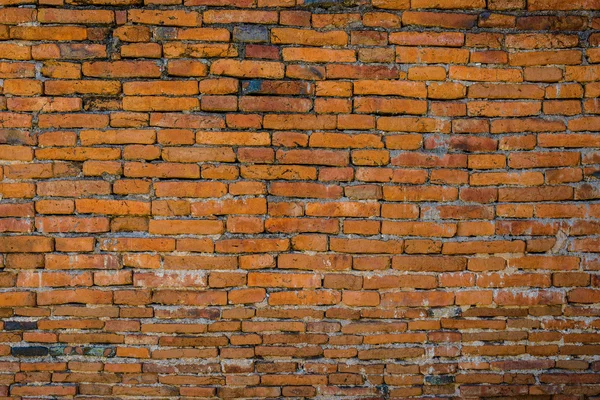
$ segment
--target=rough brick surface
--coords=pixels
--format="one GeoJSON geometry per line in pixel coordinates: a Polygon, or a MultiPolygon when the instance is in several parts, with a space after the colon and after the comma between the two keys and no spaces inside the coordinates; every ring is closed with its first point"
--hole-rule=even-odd
{"type": "Polygon", "coordinates": [[[600,0],[0,0],[0,397],[25,398],[409,398],[510,398],[579,400],[600,395],[600,0]]]}

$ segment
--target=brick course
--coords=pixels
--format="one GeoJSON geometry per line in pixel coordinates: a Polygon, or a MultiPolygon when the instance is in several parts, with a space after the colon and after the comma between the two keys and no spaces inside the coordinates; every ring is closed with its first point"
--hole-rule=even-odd
{"type": "Polygon", "coordinates": [[[600,0],[139,0],[0,0],[0,397],[23,398],[311,398],[527,398],[577,400],[600,396],[600,101],[600,0]]]}

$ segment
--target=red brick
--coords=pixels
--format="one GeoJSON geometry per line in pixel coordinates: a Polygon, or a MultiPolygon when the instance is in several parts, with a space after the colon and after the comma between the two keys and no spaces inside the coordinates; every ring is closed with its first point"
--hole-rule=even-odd
{"type": "Polygon", "coordinates": [[[67,289],[63,290],[57,290],[38,293],[37,302],[40,305],[65,304],[71,303],[90,304],[112,304],[112,292],[108,291],[103,291],[91,289],[67,289]]]}

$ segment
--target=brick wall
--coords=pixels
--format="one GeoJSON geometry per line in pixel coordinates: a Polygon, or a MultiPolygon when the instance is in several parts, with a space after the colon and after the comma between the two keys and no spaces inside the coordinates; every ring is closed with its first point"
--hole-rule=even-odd
{"type": "Polygon", "coordinates": [[[573,400],[600,395],[600,150],[600,0],[183,0],[24,0],[2,0],[0,11],[0,331],[0,397],[253,397],[381,398],[430,396],[472,398],[494,396],[573,400]]]}

